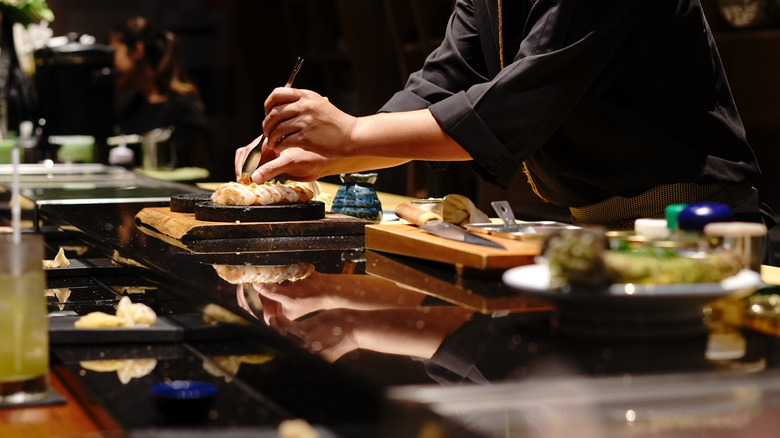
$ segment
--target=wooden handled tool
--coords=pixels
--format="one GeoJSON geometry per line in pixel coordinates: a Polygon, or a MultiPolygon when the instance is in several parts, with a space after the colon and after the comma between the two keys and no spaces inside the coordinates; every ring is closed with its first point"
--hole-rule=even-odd
{"type": "Polygon", "coordinates": [[[407,203],[401,203],[395,208],[395,213],[398,217],[420,226],[427,224],[430,220],[443,220],[443,218],[437,214],[420,208],[407,203]]]}
{"type": "Polygon", "coordinates": [[[471,233],[462,228],[444,221],[442,217],[436,214],[411,205],[406,203],[401,203],[396,207],[395,212],[397,216],[410,222],[415,224],[421,229],[427,232],[443,238],[500,249],[506,249],[502,245],[471,233]]]}

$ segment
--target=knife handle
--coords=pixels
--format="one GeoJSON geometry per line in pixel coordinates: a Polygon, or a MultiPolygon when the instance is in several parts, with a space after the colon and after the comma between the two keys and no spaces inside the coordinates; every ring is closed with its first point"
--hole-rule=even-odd
{"type": "Polygon", "coordinates": [[[435,220],[443,220],[442,217],[434,213],[411,205],[407,203],[400,203],[395,210],[395,214],[399,217],[419,226],[425,225],[428,221],[435,220]]]}

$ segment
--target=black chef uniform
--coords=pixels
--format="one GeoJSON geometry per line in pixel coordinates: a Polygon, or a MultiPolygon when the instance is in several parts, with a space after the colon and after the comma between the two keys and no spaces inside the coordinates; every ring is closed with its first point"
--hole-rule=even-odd
{"type": "Polygon", "coordinates": [[[411,76],[404,90],[400,91],[380,110],[392,112],[429,108],[441,128],[471,154],[473,167],[485,180],[506,187],[519,170],[526,168],[533,188],[543,198],[555,204],[571,208],[574,223],[596,223],[612,228],[631,228],[636,217],[662,217],[665,205],[706,201],[727,203],[740,219],[761,221],[757,191],[750,184],[760,171],[748,142],[699,0],[458,0],[443,42],[427,59],[422,69],[411,76]]]}

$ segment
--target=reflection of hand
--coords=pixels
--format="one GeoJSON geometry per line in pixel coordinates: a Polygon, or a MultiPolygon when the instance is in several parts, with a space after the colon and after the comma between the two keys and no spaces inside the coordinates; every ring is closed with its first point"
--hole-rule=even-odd
{"type": "Polygon", "coordinates": [[[358,348],[386,353],[422,357],[430,357],[438,348],[443,340],[470,318],[473,312],[456,306],[445,306],[415,309],[390,309],[370,311],[363,311],[352,309],[337,309],[325,310],[302,320],[292,321],[281,314],[269,318],[269,325],[284,335],[290,335],[300,340],[304,347],[330,361],[334,361],[345,354],[358,348]]]}
{"type": "Polygon", "coordinates": [[[308,350],[323,357],[327,361],[334,362],[345,354],[358,349],[358,344],[353,329],[354,322],[349,310],[341,309],[334,309],[319,313],[301,321],[292,321],[279,313],[276,317],[270,318],[270,326],[283,334],[289,334],[301,340],[303,347],[308,350]]]}
{"type": "MultiPolygon", "coordinates": [[[[314,271],[304,280],[274,284],[255,284],[254,287],[263,302],[264,313],[268,309],[275,314],[280,313],[289,319],[294,320],[319,310],[338,308],[369,310],[396,308],[416,308],[424,298],[423,294],[403,288],[388,280],[377,277],[365,275],[333,274],[324,274],[314,271]],[[269,301],[278,305],[274,307],[266,305],[269,301]]],[[[269,315],[265,315],[266,321],[269,315]]]]}
{"type": "Polygon", "coordinates": [[[259,319],[256,312],[261,311],[263,319],[267,324],[270,324],[270,319],[278,314],[282,314],[282,306],[277,302],[257,294],[251,284],[237,284],[237,302],[240,307],[248,312],[252,317],[259,319]]]}
{"type": "MultiPolygon", "coordinates": [[[[264,314],[267,310],[272,311],[274,315],[281,314],[289,319],[294,320],[313,312],[324,308],[327,300],[325,292],[329,288],[325,288],[318,273],[314,272],[307,278],[299,281],[266,284],[260,283],[252,285],[263,303],[264,314]],[[269,301],[277,304],[273,307],[266,305],[269,301]]],[[[268,320],[269,315],[265,315],[265,319],[268,320]]]]}

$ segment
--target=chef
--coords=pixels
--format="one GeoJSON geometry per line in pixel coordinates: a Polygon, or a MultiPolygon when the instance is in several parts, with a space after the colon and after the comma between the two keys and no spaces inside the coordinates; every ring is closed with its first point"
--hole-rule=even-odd
{"type": "MultiPolygon", "coordinates": [[[[323,176],[393,166],[411,160],[444,161],[468,160],[484,180],[504,187],[522,171],[535,192],[546,201],[570,208],[573,224],[598,224],[613,229],[629,229],[638,217],[663,217],[666,205],[706,201],[727,204],[739,220],[762,222],[758,193],[752,184],[761,171],[751,150],[699,0],[457,0],[443,42],[400,91],[375,115],[353,118],[311,90],[276,88],[265,102],[263,161],[252,177],[256,183],[278,176],[309,181],[323,176]]],[[[248,153],[258,140],[236,152],[236,174],[248,153]]]]}

